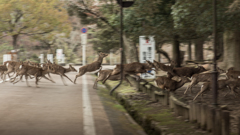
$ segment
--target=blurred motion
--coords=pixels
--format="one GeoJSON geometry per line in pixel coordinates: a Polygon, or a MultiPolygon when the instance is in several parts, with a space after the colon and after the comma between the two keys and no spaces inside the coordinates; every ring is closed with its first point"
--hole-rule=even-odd
{"type": "MultiPolygon", "coordinates": [[[[86,73],[91,72],[99,73],[93,85],[94,90],[101,81],[103,85],[107,80],[120,81],[121,64],[123,65],[123,80],[125,80],[134,88],[140,90],[133,83],[148,85],[152,86],[152,82],[157,83],[154,85],[169,97],[173,95],[184,102],[190,111],[195,104],[198,103],[211,106],[213,99],[217,96],[218,105],[213,109],[219,110],[223,105],[227,105],[227,117],[231,117],[222,128],[226,134],[235,133],[239,133],[240,122],[238,113],[240,108],[236,107],[240,102],[239,95],[240,79],[240,0],[216,0],[216,19],[218,23],[215,27],[213,21],[214,0],[133,0],[134,4],[130,7],[123,10],[123,19],[124,27],[121,29],[120,15],[120,0],[11,0],[0,0],[0,58],[3,62],[0,66],[0,71],[2,83],[9,81],[14,84],[21,82],[24,75],[27,86],[30,86],[28,82],[28,78],[35,78],[36,88],[40,79],[45,79],[53,83],[56,83],[50,74],[59,75],[66,86],[65,78],[72,82],[71,85],[76,84],[86,73]],[[218,84],[217,89],[220,95],[214,94],[213,79],[212,80],[215,63],[218,84]],[[120,47],[120,30],[124,30],[122,34],[123,42],[123,48],[120,47]],[[65,74],[71,72],[76,78],[72,78],[65,74]],[[123,51],[123,63],[121,63],[121,53],[123,51]],[[106,64],[111,67],[109,69],[103,68],[106,64]],[[80,66],[78,71],[75,66],[80,66]],[[214,34],[214,28],[216,28],[216,33],[214,34]],[[134,77],[134,79],[129,79],[129,77],[134,77]],[[216,53],[213,52],[216,47],[216,53]]],[[[203,129],[218,135],[221,129],[207,128],[205,123],[203,129]]],[[[189,115],[189,121],[197,119],[189,115]]],[[[215,120],[222,119],[219,115],[215,120]]],[[[206,112],[203,117],[208,116],[206,112]]]]}

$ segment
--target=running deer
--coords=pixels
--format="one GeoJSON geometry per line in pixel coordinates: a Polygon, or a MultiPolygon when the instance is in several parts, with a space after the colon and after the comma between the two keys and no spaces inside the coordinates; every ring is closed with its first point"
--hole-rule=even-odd
{"type": "Polygon", "coordinates": [[[172,72],[168,72],[168,77],[171,78],[174,76],[178,76],[180,77],[182,76],[191,77],[195,74],[201,73],[202,72],[207,71],[204,67],[200,66],[196,67],[198,68],[192,67],[179,67],[173,68],[173,71],[172,72]]]}
{"type": "MultiPolygon", "coordinates": [[[[222,80],[218,80],[218,90],[225,89],[223,88],[228,88],[232,94],[234,94],[236,97],[235,93],[238,93],[234,90],[238,87],[240,87],[240,79],[224,79],[222,80]]],[[[203,100],[203,94],[208,91],[212,90],[212,82],[206,82],[202,84],[201,89],[197,94],[193,100],[193,101],[196,100],[196,99],[201,93],[201,97],[203,100]]],[[[230,93],[228,91],[228,93],[224,95],[224,97],[228,94],[230,93]]]]}
{"type": "Polygon", "coordinates": [[[240,78],[240,71],[233,70],[235,69],[232,67],[228,69],[226,73],[227,78],[229,79],[233,78],[231,79],[236,79],[240,78]]]}
{"type": "MultiPolygon", "coordinates": [[[[6,66],[4,65],[0,65],[0,69],[1,79],[5,79],[3,78],[4,76],[4,72],[6,72],[8,70],[6,66]]],[[[10,76],[9,77],[10,79],[10,76]]]]}
{"type": "MultiPolygon", "coordinates": [[[[168,66],[162,63],[158,62],[154,60],[154,64],[153,62],[154,67],[158,70],[161,70],[167,72],[172,72],[174,67],[175,67],[174,61],[171,62],[170,66],[168,66]]],[[[149,63],[149,61],[146,62],[149,63]]]]}
{"type": "Polygon", "coordinates": [[[76,76],[74,82],[76,85],[76,79],[81,76],[88,72],[92,72],[98,70],[100,71],[102,68],[102,66],[101,65],[104,57],[108,56],[108,54],[100,52],[99,54],[98,52],[98,56],[99,56],[97,60],[91,63],[86,65],[79,68],[79,72],[76,76]]]}
{"type": "MultiPolygon", "coordinates": [[[[69,68],[65,68],[61,66],[54,63],[52,64],[51,62],[50,67],[54,69],[55,70],[51,70],[50,73],[55,74],[56,74],[60,75],[62,80],[65,86],[66,85],[67,85],[64,80],[63,76],[67,78],[72,82],[75,83],[66,75],[64,74],[72,71],[73,72],[77,72],[77,70],[71,65],[69,65],[69,68]]],[[[50,61],[49,62],[50,64],[50,61]]]]}
{"type": "Polygon", "coordinates": [[[27,86],[30,86],[28,82],[28,76],[33,75],[35,78],[35,82],[37,88],[38,86],[39,77],[42,77],[52,82],[53,82],[53,81],[45,76],[46,73],[50,71],[54,72],[54,70],[50,69],[50,68],[49,66],[47,70],[43,70],[42,68],[35,67],[27,65],[22,62],[20,62],[19,70],[18,70],[16,75],[13,79],[12,81],[13,83],[14,84],[20,81],[21,80],[22,80],[23,75],[25,75],[25,79],[26,79],[27,86]],[[20,79],[18,81],[14,82],[17,76],[20,76],[20,79]]]}
{"type": "Polygon", "coordinates": [[[161,77],[157,77],[155,80],[155,83],[159,88],[168,90],[169,91],[174,91],[179,88],[183,86],[185,83],[190,82],[190,80],[186,77],[181,77],[181,81],[178,82],[169,78],[164,76],[159,76],[161,77]]]}
{"type": "MultiPolygon", "coordinates": [[[[102,70],[98,72],[98,76],[95,81],[93,87],[94,88],[98,87],[97,86],[98,81],[102,81],[106,79],[107,78],[109,74],[111,74],[113,70],[109,70],[111,69],[107,70],[102,70]]],[[[121,75],[119,74],[115,75],[111,75],[108,79],[109,80],[116,81],[121,79],[121,75]]],[[[123,80],[126,80],[130,85],[131,86],[132,86],[130,82],[126,77],[126,73],[125,75],[124,73],[123,80]]],[[[102,82],[103,84],[106,82],[102,82]]]]}
{"type": "MultiPolygon", "coordinates": [[[[12,61],[6,61],[5,63],[4,61],[4,66],[8,67],[7,68],[7,71],[4,72],[3,83],[6,79],[6,75],[8,75],[10,79],[10,77],[12,77],[17,71],[18,70],[21,63],[22,62],[12,61]],[[10,75],[10,73],[15,73],[11,76],[10,75]]],[[[23,62],[24,65],[28,65],[28,62],[23,62]]]]}
{"type": "MultiPolygon", "coordinates": [[[[194,74],[191,78],[191,82],[188,86],[184,93],[185,95],[190,88],[190,90],[191,94],[192,92],[192,87],[199,83],[200,82],[208,82],[212,81],[212,74],[214,73],[209,72],[208,73],[204,73],[194,74]]],[[[217,71],[218,71],[217,73],[218,75],[225,72],[225,71],[217,67],[217,71]]]]}

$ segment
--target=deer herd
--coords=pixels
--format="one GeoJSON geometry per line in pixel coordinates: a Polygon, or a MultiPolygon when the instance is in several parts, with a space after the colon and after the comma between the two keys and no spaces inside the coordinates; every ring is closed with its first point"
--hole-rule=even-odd
{"type": "MultiPolygon", "coordinates": [[[[36,87],[38,87],[38,81],[43,78],[52,82],[55,83],[51,78],[50,73],[60,75],[64,85],[67,85],[64,80],[64,76],[65,77],[75,84],[78,77],[83,75],[88,72],[97,71],[98,75],[92,88],[96,88],[98,81],[102,81],[103,85],[107,80],[121,80],[121,65],[118,64],[112,71],[112,69],[102,70],[102,62],[104,57],[108,56],[108,54],[100,52],[98,55],[98,59],[95,61],[79,68],[79,72],[73,81],[64,73],[73,72],[77,72],[77,70],[71,65],[67,68],[51,62],[47,60],[42,64],[37,63],[28,61],[23,62],[9,61],[4,62],[4,64],[0,66],[0,71],[1,77],[4,83],[6,80],[6,76],[10,77],[10,82],[14,84],[22,80],[23,74],[26,80],[27,86],[29,86],[28,77],[31,79],[35,78],[36,87]]],[[[146,59],[146,63],[135,62],[123,65],[123,80],[125,80],[132,86],[126,75],[133,75],[139,81],[147,81],[139,78],[139,73],[151,74],[151,70],[159,71],[163,71],[167,73],[167,76],[159,76],[154,79],[156,86],[164,90],[171,91],[175,91],[186,83],[190,83],[183,94],[187,94],[188,89],[192,95],[192,87],[201,82],[203,83],[200,90],[197,94],[193,100],[195,100],[200,94],[203,98],[204,93],[212,89],[212,72],[207,70],[203,66],[193,67],[175,67],[175,63],[172,61],[170,65],[166,65],[162,63],[155,61],[151,62],[146,59]],[[174,77],[178,77],[178,80],[174,79],[174,77]]],[[[226,78],[224,79],[218,80],[218,90],[228,89],[229,91],[225,96],[231,92],[231,93],[235,95],[239,93],[235,90],[240,87],[240,71],[233,70],[235,69],[230,67],[227,71],[217,68],[218,78],[221,73],[226,73],[226,78]]]]}

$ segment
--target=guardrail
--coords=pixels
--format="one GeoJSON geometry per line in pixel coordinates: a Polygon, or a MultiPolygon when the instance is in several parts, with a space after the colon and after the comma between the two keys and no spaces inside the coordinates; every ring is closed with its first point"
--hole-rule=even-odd
{"type": "MultiPolygon", "coordinates": [[[[134,86],[135,87],[137,87],[139,91],[146,93],[150,96],[152,101],[156,101],[168,106],[174,112],[176,116],[182,116],[183,120],[187,120],[192,123],[196,123],[197,127],[200,129],[205,130],[210,132],[214,135],[230,135],[230,112],[225,108],[215,108],[209,105],[193,102],[187,104],[177,99],[174,95],[174,93],[163,90],[151,84],[144,85],[140,84],[134,79],[132,77],[128,77],[128,78],[134,86]]],[[[237,124],[239,129],[238,134],[240,134],[240,124],[237,124]]],[[[240,123],[240,116],[239,118],[239,123],[240,123]]]]}

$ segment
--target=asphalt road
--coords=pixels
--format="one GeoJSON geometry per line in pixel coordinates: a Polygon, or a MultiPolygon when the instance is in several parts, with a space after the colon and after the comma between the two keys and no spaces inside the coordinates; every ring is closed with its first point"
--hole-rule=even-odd
{"type": "MultiPolygon", "coordinates": [[[[120,135],[122,134],[127,135],[136,134],[128,131],[135,129],[126,129],[126,132],[121,128],[115,128],[114,125],[118,125],[118,121],[114,121],[114,118],[108,116],[112,115],[107,115],[102,101],[95,90],[92,88],[94,80],[93,75],[87,74],[77,79],[77,84],[74,84],[66,78],[64,78],[68,86],[64,86],[59,75],[51,75],[56,84],[42,78],[39,83],[39,88],[36,89],[34,79],[28,81],[31,87],[27,87],[25,80],[14,85],[8,82],[2,83],[0,85],[0,135],[115,135],[120,135]],[[114,130],[123,130],[120,132],[114,130]]],[[[67,74],[73,81],[77,72],[67,74]]],[[[114,113],[115,116],[118,112],[112,112],[108,109],[108,114],[114,113]]],[[[127,124],[130,122],[126,120],[122,125],[127,124]]],[[[120,112],[119,115],[123,115],[120,112]]],[[[139,132],[138,134],[143,134],[139,132]]]]}

